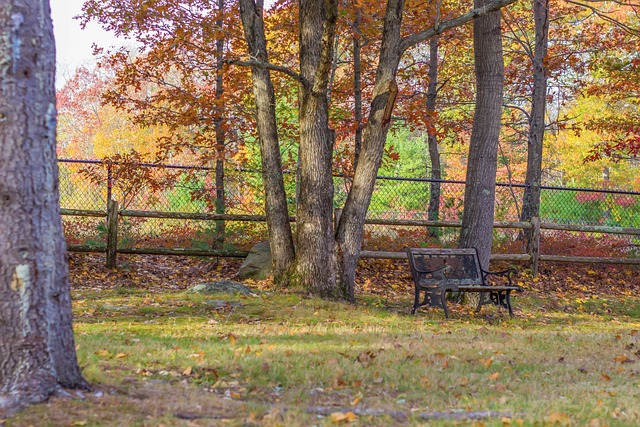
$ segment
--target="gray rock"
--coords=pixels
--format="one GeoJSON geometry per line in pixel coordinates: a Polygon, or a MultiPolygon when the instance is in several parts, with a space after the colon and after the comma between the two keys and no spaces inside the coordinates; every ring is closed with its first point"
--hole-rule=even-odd
{"type": "Polygon", "coordinates": [[[225,294],[240,294],[248,296],[254,295],[257,293],[241,283],[227,280],[223,280],[223,281],[203,283],[192,287],[187,292],[193,293],[212,294],[216,294],[220,293],[225,294]]]}
{"type": "Polygon", "coordinates": [[[259,280],[263,280],[269,277],[272,272],[272,262],[270,246],[268,241],[256,244],[250,251],[237,273],[236,278],[240,280],[250,279],[259,280]]]}

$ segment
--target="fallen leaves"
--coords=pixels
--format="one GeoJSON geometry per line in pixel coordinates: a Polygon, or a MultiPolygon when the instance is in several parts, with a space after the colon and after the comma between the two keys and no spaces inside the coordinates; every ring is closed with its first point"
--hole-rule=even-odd
{"type": "Polygon", "coordinates": [[[588,423],[587,427],[608,427],[608,425],[606,422],[599,418],[594,418],[588,423]]]}
{"type": "Polygon", "coordinates": [[[229,342],[232,346],[236,346],[235,345],[237,341],[237,337],[234,334],[230,333],[225,337],[229,340],[229,342]]]}
{"type": "Polygon", "coordinates": [[[364,396],[363,395],[362,393],[358,393],[355,397],[350,403],[352,407],[354,407],[358,405],[362,400],[364,396]]]}
{"type": "Polygon", "coordinates": [[[345,413],[341,412],[335,412],[330,415],[331,422],[336,424],[341,423],[349,423],[354,422],[359,418],[352,412],[350,411],[345,413]]]}
{"type": "Polygon", "coordinates": [[[630,363],[634,363],[635,361],[635,360],[630,358],[626,355],[622,354],[624,355],[619,355],[614,358],[615,362],[622,364],[630,363]]]}
{"type": "Polygon", "coordinates": [[[99,290],[117,288],[129,288],[144,289],[154,292],[165,292],[169,290],[184,290],[199,283],[216,281],[232,277],[240,266],[242,260],[232,259],[217,259],[218,268],[212,268],[212,262],[193,257],[159,256],[149,256],[125,254],[119,254],[120,270],[114,271],[106,268],[104,261],[104,255],[88,253],[69,253],[69,275],[72,289],[99,290]]]}
{"type": "Polygon", "coordinates": [[[572,425],[571,418],[566,413],[560,412],[552,412],[547,418],[549,424],[553,426],[557,426],[568,427],[572,425]]]}
{"type": "Polygon", "coordinates": [[[361,352],[356,359],[363,367],[367,367],[376,359],[377,355],[377,353],[370,350],[369,350],[361,352]]]}
{"type": "Polygon", "coordinates": [[[487,358],[485,359],[481,359],[480,361],[484,366],[485,368],[489,368],[492,364],[493,363],[493,359],[491,358],[487,358]]]}

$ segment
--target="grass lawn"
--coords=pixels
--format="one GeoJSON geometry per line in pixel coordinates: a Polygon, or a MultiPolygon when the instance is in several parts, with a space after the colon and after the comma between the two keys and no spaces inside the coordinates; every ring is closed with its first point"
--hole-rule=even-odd
{"type": "Polygon", "coordinates": [[[389,295],[361,292],[356,306],[272,290],[264,282],[249,285],[264,292],[257,296],[199,295],[185,292],[178,274],[140,280],[148,270],[132,262],[115,273],[90,268],[95,259],[85,258],[72,264],[72,275],[76,339],[79,363],[95,389],[28,408],[4,423],[8,426],[81,426],[102,425],[125,426],[281,425],[286,426],[336,425],[529,426],[640,426],[640,297],[626,294],[598,295],[578,286],[570,289],[541,291],[537,281],[520,278],[528,291],[513,296],[516,318],[489,306],[477,314],[467,307],[451,305],[452,317],[446,321],[441,310],[422,311],[416,316],[409,315],[412,299],[410,283],[403,279],[398,285],[402,290],[389,295]]]}

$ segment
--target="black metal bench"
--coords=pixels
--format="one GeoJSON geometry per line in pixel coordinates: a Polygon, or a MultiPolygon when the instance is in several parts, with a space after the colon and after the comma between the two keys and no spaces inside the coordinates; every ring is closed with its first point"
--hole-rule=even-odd
{"type": "Polygon", "coordinates": [[[511,275],[515,273],[515,269],[492,272],[483,270],[480,265],[476,248],[452,249],[424,248],[404,248],[411,268],[415,289],[415,296],[412,314],[415,314],[418,308],[424,306],[442,307],[448,319],[449,315],[446,300],[446,292],[452,292],[479,293],[476,311],[480,310],[483,305],[491,304],[508,309],[509,314],[513,316],[510,294],[513,290],[522,291],[520,286],[513,285],[511,275]],[[502,277],[509,284],[503,285],[488,285],[488,276],[502,277]],[[424,292],[424,299],[420,294],[424,292]]]}

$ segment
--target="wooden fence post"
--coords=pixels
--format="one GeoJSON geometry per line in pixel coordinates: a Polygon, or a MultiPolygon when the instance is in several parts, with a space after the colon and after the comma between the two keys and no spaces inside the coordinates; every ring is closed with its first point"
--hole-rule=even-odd
{"type": "Polygon", "coordinates": [[[531,223],[532,227],[531,232],[529,243],[529,252],[531,259],[531,264],[532,276],[535,278],[538,274],[538,269],[540,254],[540,238],[541,222],[539,216],[531,217],[531,223]]]}
{"type": "Polygon", "coordinates": [[[117,267],[116,260],[117,254],[118,232],[118,204],[116,200],[109,199],[107,206],[107,239],[106,262],[107,268],[114,269],[117,267]]]}

